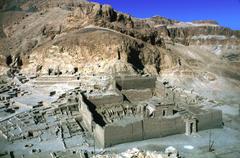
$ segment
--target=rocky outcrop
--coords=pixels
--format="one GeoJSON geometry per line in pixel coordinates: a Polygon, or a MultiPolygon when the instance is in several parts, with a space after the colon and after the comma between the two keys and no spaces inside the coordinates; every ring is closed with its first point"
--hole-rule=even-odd
{"type": "MultiPolygon", "coordinates": [[[[117,11],[110,6],[106,5],[102,5],[81,0],[52,0],[48,1],[44,0],[36,0],[34,1],[24,0],[17,4],[19,9],[18,12],[10,10],[3,16],[12,18],[8,23],[7,20],[1,21],[4,23],[0,45],[0,52],[3,56],[3,62],[9,56],[13,57],[14,66],[18,66],[26,73],[47,73],[49,69],[69,73],[76,68],[80,71],[95,73],[108,72],[149,73],[157,75],[165,73],[173,73],[180,75],[198,76],[208,71],[214,74],[215,69],[204,67],[209,63],[216,63],[218,64],[230,62],[229,68],[236,70],[239,61],[237,57],[240,53],[239,48],[239,43],[240,33],[220,26],[215,21],[196,21],[188,23],[173,20],[157,16],[152,18],[144,19],[138,19],[117,11]],[[202,60],[203,53],[206,53],[210,60],[202,60]],[[195,50],[190,48],[195,46],[195,50]],[[10,14],[15,16],[6,16],[10,14]]],[[[13,1],[10,1],[2,6],[2,10],[14,5],[13,1]]],[[[12,65],[3,63],[4,67],[8,67],[12,65]]],[[[208,59],[205,55],[203,59],[208,59]]]]}
{"type": "Polygon", "coordinates": [[[57,70],[58,69],[65,73],[71,72],[75,68],[82,72],[95,73],[100,73],[105,72],[110,73],[114,72],[119,73],[144,73],[142,72],[158,74],[162,69],[169,67],[174,66],[174,61],[175,59],[168,55],[166,50],[161,48],[157,48],[149,44],[123,34],[108,29],[97,27],[89,27],[56,38],[48,44],[39,47],[34,50],[29,59],[23,59],[23,65],[27,65],[22,67],[23,71],[41,73],[47,73],[49,69],[57,70]],[[169,61],[163,59],[167,57],[169,61]],[[38,67],[42,67],[39,71],[38,67]]]}
{"type": "Polygon", "coordinates": [[[240,36],[237,32],[227,28],[225,28],[215,24],[195,23],[186,24],[182,23],[184,24],[168,26],[168,29],[169,35],[173,41],[177,43],[181,43],[185,45],[193,45],[198,44],[196,45],[213,44],[226,44],[229,40],[229,42],[235,44],[233,45],[239,44],[239,40],[240,36]]]}
{"type": "Polygon", "coordinates": [[[194,20],[196,21],[192,21],[192,23],[197,24],[208,24],[219,25],[217,21],[213,20],[194,20]]]}
{"type": "Polygon", "coordinates": [[[82,19],[86,19],[87,22],[94,25],[111,29],[115,30],[122,33],[130,36],[144,41],[154,45],[163,46],[163,42],[161,38],[158,34],[157,30],[153,29],[150,25],[140,20],[135,19],[128,15],[123,13],[117,12],[110,6],[106,5],[94,4],[90,3],[88,4],[83,4],[78,7],[74,10],[72,15],[70,17],[71,21],[78,21],[82,19]]]}

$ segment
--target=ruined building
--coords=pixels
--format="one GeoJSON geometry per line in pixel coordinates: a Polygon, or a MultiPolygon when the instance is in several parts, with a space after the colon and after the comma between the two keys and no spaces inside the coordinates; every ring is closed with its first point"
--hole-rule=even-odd
{"type": "MultiPolygon", "coordinates": [[[[183,95],[185,93],[164,83],[159,82],[156,78],[151,76],[125,75],[119,75],[81,76],[77,81],[73,76],[69,83],[80,84],[76,88],[60,95],[57,100],[49,104],[42,102],[38,102],[37,105],[31,106],[31,113],[19,113],[2,121],[0,128],[2,134],[7,140],[14,141],[20,139],[36,137],[43,139],[43,135],[49,128],[48,137],[52,135],[56,137],[61,137],[63,140],[82,133],[89,133],[100,147],[109,147],[113,145],[122,143],[166,136],[183,133],[187,135],[193,135],[200,130],[222,127],[222,111],[203,108],[200,97],[192,93],[183,95]]],[[[44,77],[47,79],[41,80],[39,79],[32,83],[36,85],[54,84],[57,82],[62,82],[63,77],[44,77]]],[[[4,101],[3,95],[0,99],[4,101]]]]}
{"type": "Polygon", "coordinates": [[[176,95],[167,94],[167,96],[160,96],[158,91],[164,91],[164,87],[162,84],[162,88],[155,89],[156,85],[156,78],[152,77],[125,76],[123,77],[116,77],[116,82],[117,88],[114,92],[97,94],[86,93],[82,93],[79,103],[79,110],[82,115],[82,120],[87,129],[91,132],[98,145],[102,147],[109,147],[116,144],[147,139],[154,138],[183,133],[187,135],[191,135],[196,133],[200,130],[222,127],[222,112],[217,110],[202,109],[197,103],[194,105],[189,105],[185,102],[176,104],[175,100],[177,100],[176,95]]]}

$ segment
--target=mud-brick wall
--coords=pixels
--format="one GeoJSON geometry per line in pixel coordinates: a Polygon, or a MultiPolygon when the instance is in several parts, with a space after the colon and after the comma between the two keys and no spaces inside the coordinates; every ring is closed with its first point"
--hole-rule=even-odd
{"type": "Polygon", "coordinates": [[[82,96],[79,97],[80,102],[80,106],[79,110],[82,116],[83,121],[86,127],[89,131],[92,131],[92,122],[93,118],[92,114],[88,108],[88,107],[84,101],[83,100],[82,96]]]}
{"type": "Polygon", "coordinates": [[[156,82],[156,78],[154,77],[127,77],[125,78],[116,78],[117,88],[118,86],[121,90],[138,89],[148,89],[146,88],[154,89],[155,87],[156,82]]]}
{"type": "Polygon", "coordinates": [[[209,110],[211,111],[207,111],[204,113],[196,115],[196,117],[198,121],[198,130],[203,130],[215,128],[221,128],[222,126],[222,111],[220,110],[209,110]]]}
{"type": "Polygon", "coordinates": [[[109,125],[105,127],[104,128],[105,135],[104,136],[104,142],[102,147],[108,147],[113,145],[127,142],[136,141],[153,138],[156,138],[175,134],[184,133],[185,131],[185,126],[184,121],[180,118],[182,117],[174,117],[176,118],[171,118],[165,119],[167,118],[161,119],[163,118],[155,119],[145,119],[141,121],[134,122],[125,126],[109,125]]]}
{"type": "Polygon", "coordinates": [[[152,89],[137,90],[135,90],[131,89],[133,90],[124,90],[122,91],[123,95],[125,95],[128,100],[132,102],[141,101],[143,101],[149,99],[153,96],[153,94],[151,90],[152,89]]]}
{"type": "Polygon", "coordinates": [[[88,100],[93,104],[96,106],[99,106],[109,104],[121,104],[123,101],[123,96],[120,94],[116,95],[109,95],[97,96],[89,97],[88,100]]]}
{"type": "Polygon", "coordinates": [[[92,114],[88,107],[88,106],[84,101],[82,96],[79,97],[80,103],[79,108],[80,114],[81,112],[83,122],[88,131],[91,133],[93,129],[93,135],[97,145],[101,147],[104,147],[105,139],[105,132],[104,128],[92,121],[94,120],[94,119],[92,114]]]}
{"type": "Polygon", "coordinates": [[[96,142],[96,145],[100,147],[104,147],[105,146],[104,142],[105,144],[105,132],[104,128],[97,124],[95,126],[93,135],[96,142]]]}
{"type": "Polygon", "coordinates": [[[137,121],[139,122],[136,122],[129,124],[125,126],[110,125],[105,127],[105,143],[104,147],[109,147],[113,145],[122,143],[134,141],[141,140],[143,139],[142,126],[142,121],[137,121]]]}
{"type": "Polygon", "coordinates": [[[158,119],[152,118],[154,119],[145,119],[143,123],[143,127],[144,127],[143,131],[144,139],[148,139],[153,138],[166,136],[176,134],[184,133],[185,131],[185,126],[184,121],[180,118],[182,117],[174,117],[176,118],[172,118],[166,119],[167,118],[158,119]]]}

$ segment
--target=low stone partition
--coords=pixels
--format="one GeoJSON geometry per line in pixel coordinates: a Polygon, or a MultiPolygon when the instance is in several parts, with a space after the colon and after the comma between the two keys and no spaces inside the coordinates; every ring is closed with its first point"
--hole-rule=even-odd
{"type": "Polygon", "coordinates": [[[73,86],[79,86],[80,85],[80,81],[76,80],[72,81],[35,81],[34,83],[35,85],[44,86],[52,85],[57,84],[67,84],[73,86]]]}
{"type": "Polygon", "coordinates": [[[41,76],[39,77],[34,80],[34,84],[39,85],[46,85],[61,84],[68,84],[74,86],[79,86],[80,82],[80,80],[78,80],[76,76],[41,76]]]}
{"type": "Polygon", "coordinates": [[[77,77],[72,75],[66,76],[61,76],[63,75],[57,76],[58,75],[54,76],[50,76],[44,75],[45,76],[41,76],[37,78],[36,77],[36,81],[64,81],[77,80],[77,77]]]}

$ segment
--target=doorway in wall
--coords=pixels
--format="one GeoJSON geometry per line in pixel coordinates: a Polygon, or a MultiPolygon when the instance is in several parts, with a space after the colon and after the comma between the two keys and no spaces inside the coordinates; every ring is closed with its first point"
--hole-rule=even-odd
{"type": "Polygon", "coordinates": [[[166,114],[166,110],[163,110],[163,116],[167,115],[166,114]]]}
{"type": "Polygon", "coordinates": [[[189,128],[191,129],[189,130],[191,135],[193,132],[193,122],[191,122],[189,128]]]}

